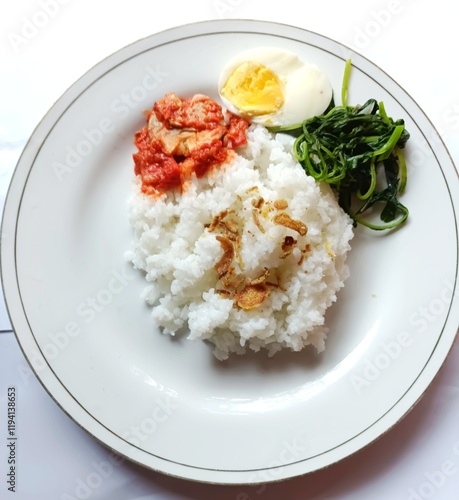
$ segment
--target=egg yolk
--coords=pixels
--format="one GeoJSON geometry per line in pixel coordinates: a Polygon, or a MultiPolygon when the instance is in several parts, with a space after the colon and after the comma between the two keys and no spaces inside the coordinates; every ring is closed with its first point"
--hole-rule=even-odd
{"type": "Polygon", "coordinates": [[[284,98],[280,81],[276,74],[264,65],[253,62],[244,62],[233,70],[220,93],[234,106],[242,113],[250,116],[263,115],[275,112],[283,106],[284,102],[284,98]]]}

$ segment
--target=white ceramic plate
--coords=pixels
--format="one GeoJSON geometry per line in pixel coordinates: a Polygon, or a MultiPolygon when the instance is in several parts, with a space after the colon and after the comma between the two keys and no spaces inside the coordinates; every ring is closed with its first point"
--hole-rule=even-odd
{"type": "Polygon", "coordinates": [[[446,358],[455,337],[459,321],[459,301],[457,296],[459,183],[453,163],[430,122],[412,99],[381,69],[330,39],[289,26],[253,21],[214,21],[175,28],[132,44],[101,62],[74,84],[52,108],[33,133],[14,173],[4,212],[1,255],[5,297],[19,343],[45,389],[67,414],[97,439],[120,454],[147,467],[176,476],[207,482],[253,483],[282,479],[316,470],[353,454],[392,427],[420,398],[446,358]],[[351,276],[326,318],[330,331],[325,352],[319,355],[307,349],[298,354],[283,352],[270,359],[263,354],[236,357],[222,364],[214,359],[209,345],[164,337],[155,328],[140,295],[145,283],[123,258],[131,239],[126,205],[133,174],[133,133],[144,125],[143,111],[170,90],[185,96],[203,92],[217,99],[216,86],[221,66],[238,51],[264,45],[286,48],[319,65],[328,75],[339,98],[345,59],[351,56],[354,64],[349,101],[356,105],[371,97],[384,101],[389,115],[404,119],[412,136],[407,151],[409,182],[403,200],[412,214],[402,230],[385,234],[357,229],[349,259],[351,276]]]}

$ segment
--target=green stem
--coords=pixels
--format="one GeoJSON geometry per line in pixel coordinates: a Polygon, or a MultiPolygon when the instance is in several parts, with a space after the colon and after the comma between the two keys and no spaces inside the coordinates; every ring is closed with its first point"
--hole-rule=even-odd
{"type": "Polygon", "coordinates": [[[373,193],[375,189],[376,185],[376,169],[375,164],[376,163],[372,162],[370,168],[371,181],[370,186],[366,193],[362,195],[360,191],[360,190],[356,192],[357,197],[362,200],[367,200],[373,193]]]}
{"type": "Polygon", "coordinates": [[[391,152],[395,147],[404,129],[404,125],[397,125],[394,130],[390,137],[384,146],[379,149],[373,152],[373,156],[377,158],[377,161],[380,161],[386,159],[384,155],[391,152]]]}
{"type": "Polygon", "coordinates": [[[342,106],[347,107],[348,105],[348,91],[349,85],[350,75],[352,64],[352,63],[351,59],[347,59],[345,64],[345,68],[343,78],[342,87],[341,98],[342,102],[342,106]]]}
{"type": "Polygon", "coordinates": [[[402,149],[397,147],[396,146],[395,151],[395,152],[397,156],[399,165],[399,173],[400,179],[398,191],[400,195],[401,194],[403,193],[406,187],[407,179],[407,168],[404,153],[402,149]]]}
{"type": "Polygon", "coordinates": [[[353,211],[349,210],[349,214],[354,220],[360,224],[373,230],[383,230],[392,229],[400,225],[408,218],[409,212],[407,208],[403,205],[399,203],[398,208],[402,214],[400,218],[388,224],[381,225],[373,224],[358,216],[353,211]]]}

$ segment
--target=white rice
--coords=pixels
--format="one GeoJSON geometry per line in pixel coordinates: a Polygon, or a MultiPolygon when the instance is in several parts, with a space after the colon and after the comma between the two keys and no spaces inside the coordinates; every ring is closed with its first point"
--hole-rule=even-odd
{"type": "Polygon", "coordinates": [[[291,156],[292,138],[281,133],[274,137],[264,127],[251,125],[248,132],[248,146],[240,149],[236,160],[201,179],[194,178],[184,194],[172,193],[156,198],[142,194],[139,189],[140,180],[136,179],[130,205],[130,220],[135,234],[132,248],[127,255],[135,267],[144,271],[148,285],[143,296],[152,309],[152,316],[164,333],[173,335],[185,329],[190,340],[201,339],[214,343],[214,355],[222,361],[232,353],[244,354],[247,348],[257,351],[265,347],[271,355],[283,348],[299,351],[307,345],[313,345],[319,352],[323,350],[326,333],[323,314],[333,302],[349,273],[345,260],[353,234],[351,220],[338,205],[331,189],[315,182],[291,156]],[[218,294],[218,274],[214,267],[223,255],[222,247],[208,227],[214,217],[222,211],[236,209],[244,222],[241,237],[240,254],[244,275],[253,278],[261,275],[266,268],[271,269],[279,276],[279,287],[274,287],[267,299],[255,309],[245,310],[235,306],[233,299],[218,294]],[[293,230],[274,223],[270,216],[262,218],[264,233],[256,226],[252,215],[253,199],[259,195],[267,202],[283,199],[288,201],[287,214],[293,219],[302,221],[307,227],[307,234],[303,237],[293,230]],[[282,259],[281,245],[287,235],[299,241],[291,255],[282,259]],[[302,250],[308,243],[310,248],[301,263],[302,250]]]}

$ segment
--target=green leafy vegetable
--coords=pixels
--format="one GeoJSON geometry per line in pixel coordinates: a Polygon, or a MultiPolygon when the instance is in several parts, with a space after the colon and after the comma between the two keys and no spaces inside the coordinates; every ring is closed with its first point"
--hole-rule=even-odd
{"type": "Polygon", "coordinates": [[[388,116],[383,103],[370,98],[361,106],[348,106],[347,100],[351,66],[351,61],[347,60],[345,68],[342,87],[342,106],[335,106],[333,102],[323,115],[313,117],[300,124],[283,127],[271,127],[271,131],[288,133],[297,137],[294,144],[294,154],[307,173],[319,181],[329,183],[337,192],[340,205],[354,219],[354,225],[359,223],[375,230],[394,229],[407,219],[409,211],[398,199],[405,189],[407,181],[406,164],[403,151],[409,136],[402,119],[394,120],[388,116]],[[374,224],[364,217],[378,209],[381,221],[385,224],[374,224]]]}

